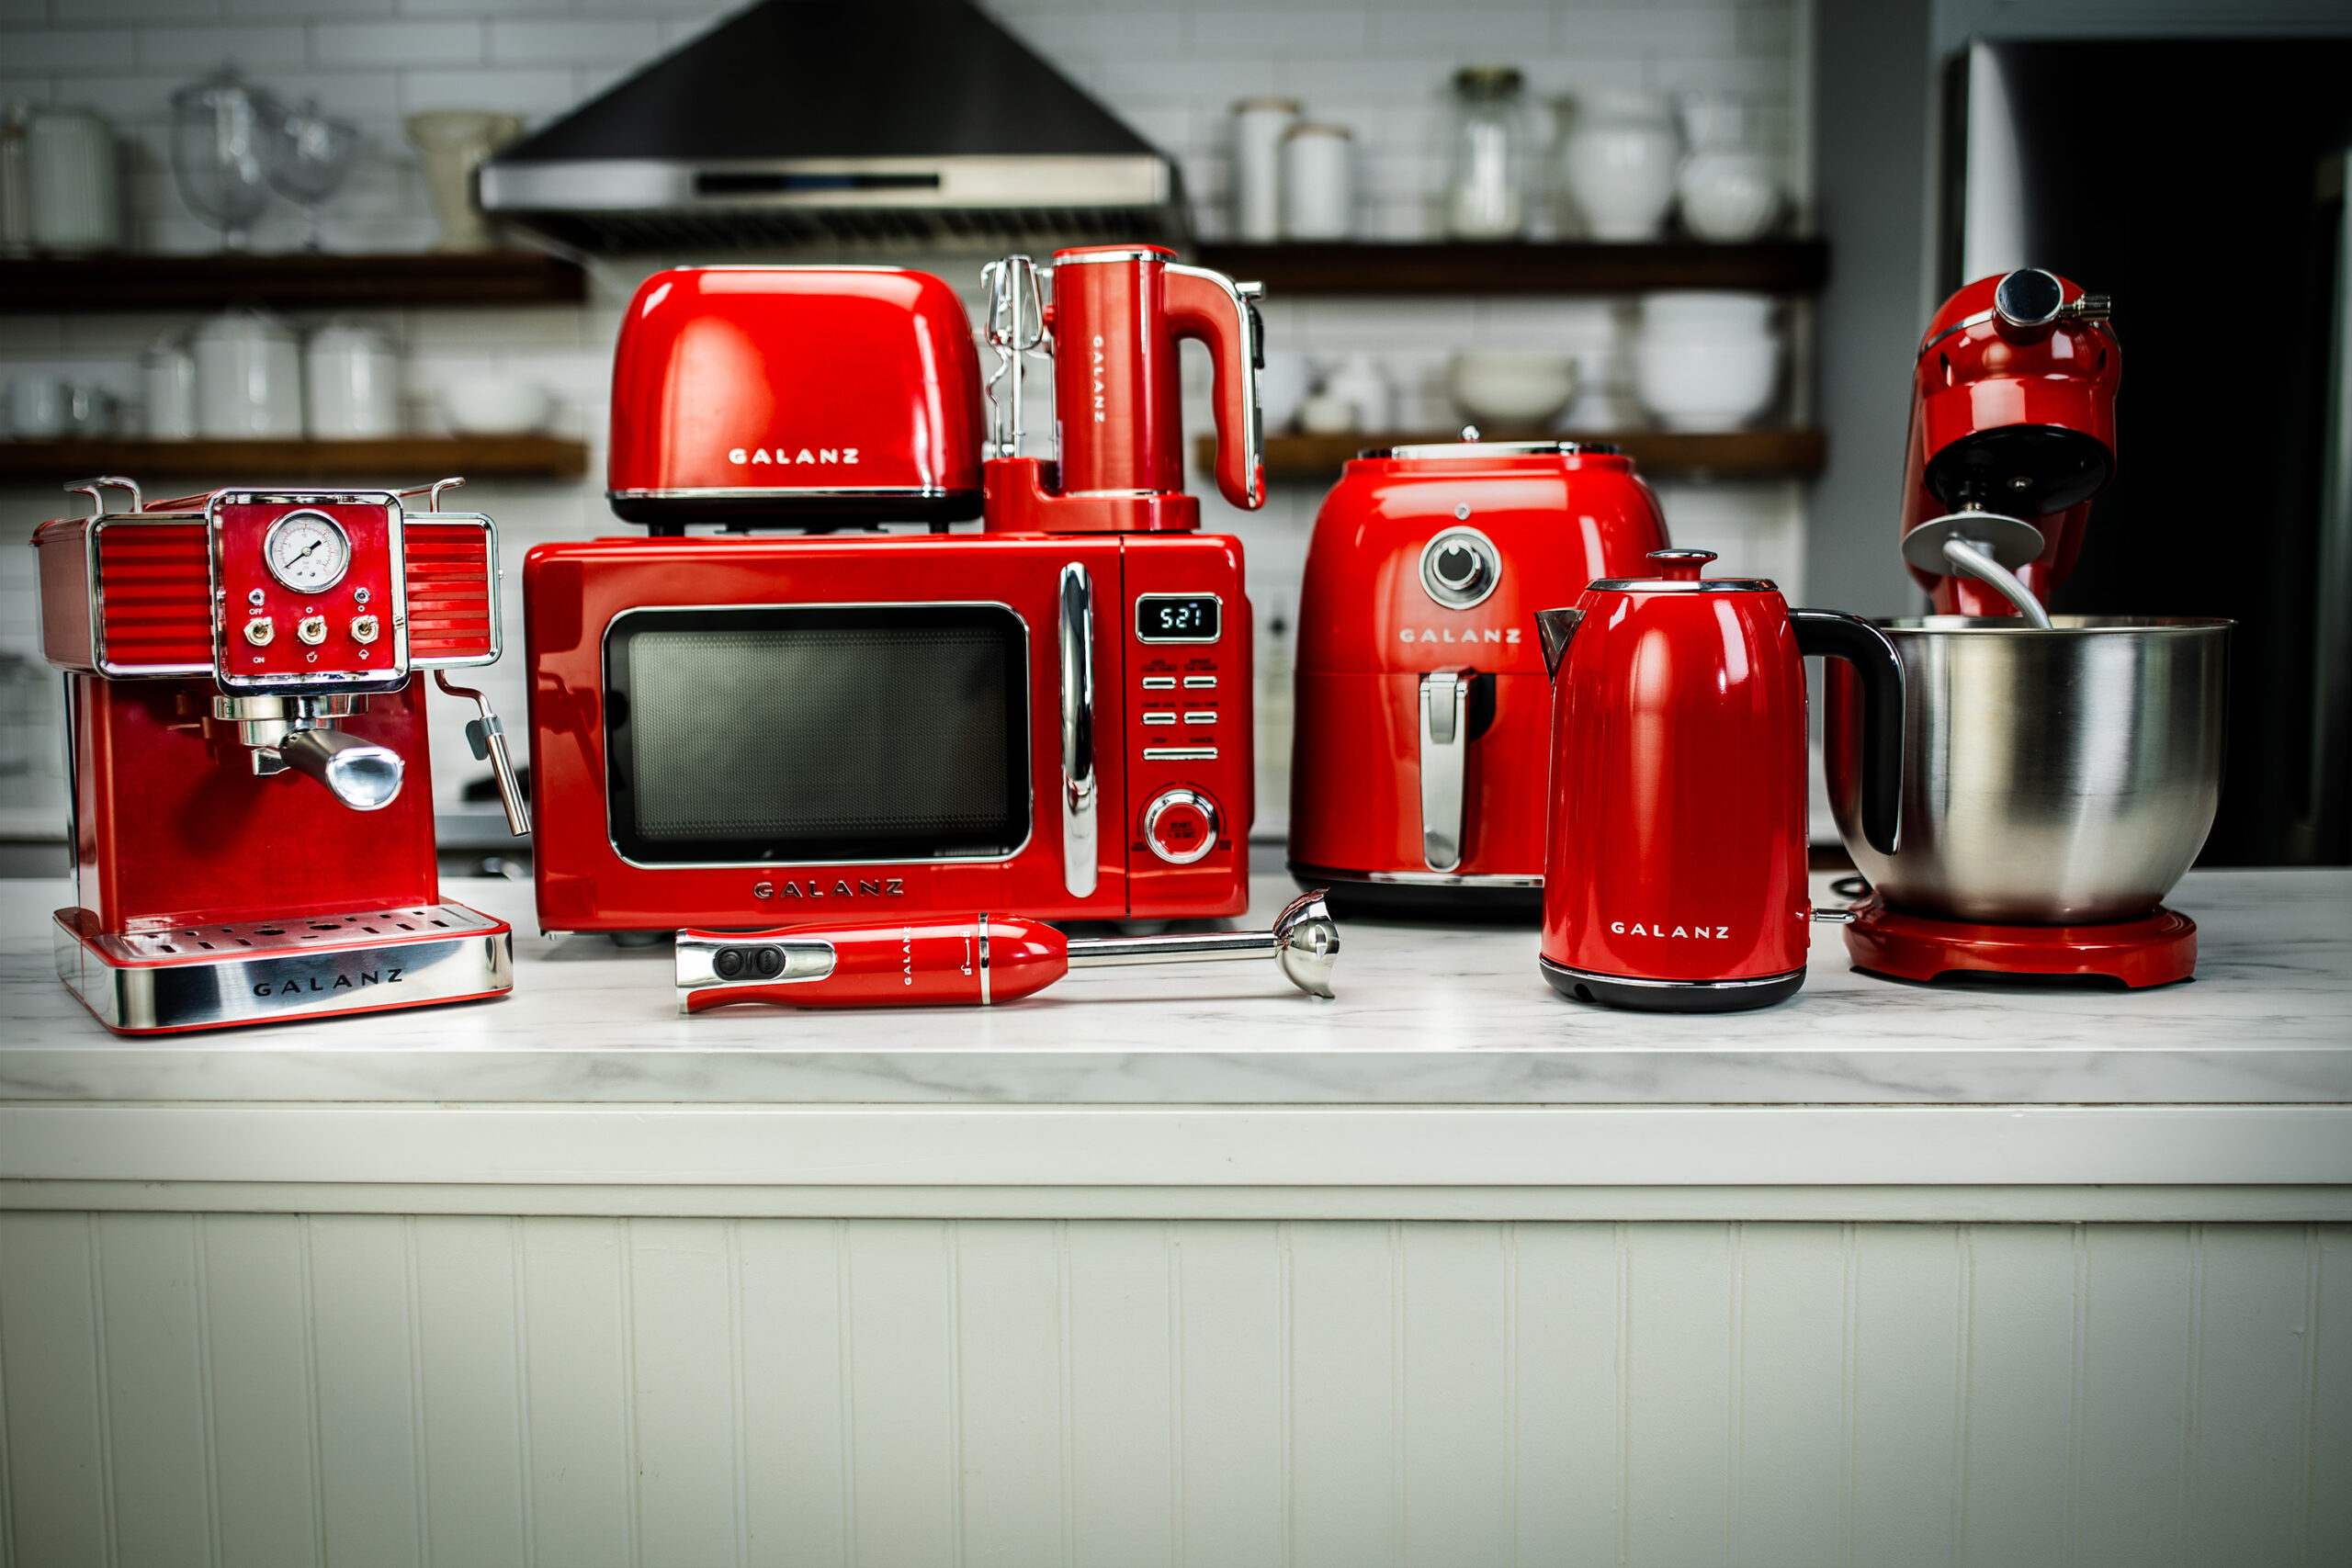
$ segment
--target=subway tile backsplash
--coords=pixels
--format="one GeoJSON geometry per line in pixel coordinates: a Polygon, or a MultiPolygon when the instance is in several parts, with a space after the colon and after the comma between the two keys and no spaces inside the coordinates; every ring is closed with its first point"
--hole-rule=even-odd
{"type": "MultiPolygon", "coordinates": [[[[1753,139],[1804,180],[1792,85],[1803,0],[1450,6],[1436,0],[1273,0],[1243,8],[1225,0],[981,0],[1022,38],[1179,162],[1204,238],[1227,231],[1228,107],[1236,97],[1272,92],[1302,98],[1311,118],[1347,124],[1358,147],[1359,232],[1373,239],[1430,236],[1443,175],[1447,77],[1460,64],[1509,62],[1525,72],[1539,126],[1553,98],[1611,85],[1728,93],[1747,103],[1753,139]]],[[[401,118],[443,107],[498,109],[540,124],[721,19],[708,0],[0,0],[0,99],[84,105],[107,115],[125,141],[132,243],[139,249],[200,253],[219,242],[181,203],[167,170],[170,92],[224,62],[294,101],[309,96],[361,125],[368,141],[358,168],[327,211],[326,243],[338,251],[388,251],[427,247],[436,233],[401,118]]],[[[492,694],[521,728],[521,554],[538,541],[617,530],[600,496],[609,352],[618,311],[642,268],[599,266],[586,307],[503,311],[361,311],[404,344],[413,427],[438,429],[435,392],[451,378],[494,368],[533,377],[559,394],[559,429],[591,442],[591,479],[574,487],[476,488],[467,497],[498,517],[506,545],[509,653],[489,674],[492,694]]],[[[1587,389],[1570,417],[1580,424],[1625,416],[1623,300],[1415,297],[1269,300],[1272,345],[1322,358],[1371,352],[1395,384],[1399,424],[1445,430],[1460,423],[1443,390],[1447,358],[1464,346],[1538,346],[1577,355],[1587,389]]],[[[1666,484],[1658,488],[1677,540],[1719,550],[1727,567],[1773,576],[1798,592],[1805,498],[1803,486],[1666,484]]],[[[0,376],[52,369],[135,398],[139,351],[187,317],[0,315],[0,376]]],[[[1296,583],[1321,487],[1279,485],[1263,513],[1233,513],[1203,481],[1205,520],[1245,539],[1262,637],[1295,618],[1296,583]]],[[[27,534],[64,499],[44,491],[0,491],[0,656],[37,652],[27,534]]],[[[475,770],[459,734],[461,705],[440,703],[436,787],[446,801],[475,770]]],[[[300,215],[279,201],[254,229],[256,249],[293,249],[300,215]]],[[[909,258],[954,277],[975,303],[978,256],[909,258]]],[[[1208,429],[1204,360],[1188,361],[1189,429],[1208,429]]],[[[1261,800],[1260,830],[1281,828],[1282,800],[1261,800]]]]}

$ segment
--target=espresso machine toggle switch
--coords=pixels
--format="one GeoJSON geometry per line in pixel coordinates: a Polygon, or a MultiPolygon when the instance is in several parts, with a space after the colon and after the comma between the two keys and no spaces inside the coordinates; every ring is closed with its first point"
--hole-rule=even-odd
{"type": "Polygon", "coordinates": [[[328,636],[328,625],[325,616],[315,615],[303,616],[297,624],[297,636],[305,645],[316,647],[323,643],[328,636]]]}
{"type": "Polygon", "coordinates": [[[274,639],[275,631],[273,619],[266,615],[248,619],[242,630],[246,642],[254,647],[267,647],[274,639]]]}
{"type": "Polygon", "coordinates": [[[361,615],[352,617],[349,629],[352,639],[363,645],[374,644],[379,635],[379,623],[378,617],[372,615],[361,615]]]}

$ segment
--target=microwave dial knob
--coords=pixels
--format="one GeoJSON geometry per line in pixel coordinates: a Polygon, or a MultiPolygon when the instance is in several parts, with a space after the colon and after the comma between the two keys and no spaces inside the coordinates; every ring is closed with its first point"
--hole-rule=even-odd
{"type": "Polygon", "coordinates": [[[1499,554],[1492,541],[1478,529],[1456,525],[1444,530],[1429,541],[1420,557],[1419,574],[1424,592],[1440,607],[1465,611],[1484,602],[1496,590],[1501,572],[1499,554]]]}
{"type": "Polygon", "coordinates": [[[1192,789],[1180,787],[1163,791],[1149,803],[1143,818],[1144,837],[1148,847],[1161,861],[1177,865],[1190,864],[1204,859],[1216,845],[1220,829],[1216,806],[1205,795],[1192,789]]]}

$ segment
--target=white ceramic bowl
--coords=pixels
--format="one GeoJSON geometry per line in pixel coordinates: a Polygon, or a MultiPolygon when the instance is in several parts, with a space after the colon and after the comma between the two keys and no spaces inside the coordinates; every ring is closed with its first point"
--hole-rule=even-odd
{"type": "Polygon", "coordinates": [[[1670,431],[1713,432],[1735,430],[1748,424],[1770,407],[1777,390],[1781,367],[1781,346],[1777,340],[1720,341],[1643,338],[1632,346],[1635,388],[1643,405],[1670,431]]]}
{"type": "Polygon", "coordinates": [[[1770,318],[1775,300],[1768,294],[1690,290],[1654,293],[1643,297],[1641,303],[1641,331],[1645,341],[1660,341],[1669,338],[1703,337],[1711,341],[1736,340],[1765,341],[1771,337],[1770,318]]]}
{"type": "Polygon", "coordinates": [[[1677,181],[1683,221],[1696,238],[1715,243],[1742,243],[1760,237],[1772,224],[1780,208],[1780,190],[1770,159],[1760,154],[1740,152],[1702,152],[1686,158],[1677,181]]]}
{"type": "Polygon", "coordinates": [[[543,426],[550,412],[550,396],[539,384],[506,376],[472,376],[445,383],[440,391],[441,407],[452,430],[463,435],[514,435],[534,433],[543,426]]]}
{"type": "Polygon", "coordinates": [[[1520,350],[1473,350],[1457,354],[1451,362],[1448,380],[1453,400],[1472,419],[1499,425],[1544,424],[1557,415],[1574,400],[1577,383],[1577,363],[1571,355],[1520,350]]]}

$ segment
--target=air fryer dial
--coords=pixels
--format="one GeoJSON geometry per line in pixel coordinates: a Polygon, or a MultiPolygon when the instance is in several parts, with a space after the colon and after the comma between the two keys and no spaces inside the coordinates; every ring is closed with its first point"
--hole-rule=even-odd
{"type": "Polygon", "coordinates": [[[1493,592],[1499,581],[1501,569],[1498,550],[1481,531],[1466,526],[1453,526],[1435,536],[1423,549],[1419,565],[1420,581],[1427,595],[1442,608],[1465,611],[1482,603],[1493,592]]]}

